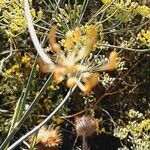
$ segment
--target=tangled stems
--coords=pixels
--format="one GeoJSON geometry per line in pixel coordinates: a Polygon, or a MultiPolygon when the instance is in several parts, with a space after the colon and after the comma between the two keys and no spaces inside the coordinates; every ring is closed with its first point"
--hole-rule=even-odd
{"type": "Polygon", "coordinates": [[[52,118],[57,112],[57,110],[58,112],[61,108],[66,102],[75,89],[77,87],[75,86],[71,89],[70,89],[65,97],[61,102],[54,110],[46,119],[33,129],[23,136],[8,148],[8,150],[12,150],[18,145],[25,139],[29,136],[36,132],[38,130],[52,118]]]}
{"type": "Polygon", "coordinates": [[[20,122],[15,123],[15,124],[12,130],[9,134],[5,140],[2,144],[0,148],[0,149],[4,149],[5,148],[12,138],[16,133],[19,129],[25,120],[30,114],[33,110],[35,106],[41,97],[45,90],[48,86],[49,84],[50,79],[51,81],[52,74],[51,74],[43,86],[39,93],[35,98],[28,109],[24,114],[19,121],[20,122]]]}
{"type": "MultiPolygon", "coordinates": [[[[12,138],[16,133],[19,129],[25,120],[29,115],[34,108],[38,101],[49,84],[49,82],[53,73],[52,73],[45,83],[44,85],[37,96],[35,98],[28,109],[20,119],[17,123],[15,123],[12,130],[7,137],[1,146],[0,149],[5,149],[12,138]]],[[[53,66],[55,66],[54,65],[49,58],[44,52],[41,47],[38,40],[37,36],[36,36],[32,21],[30,12],[29,7],[28,1],[26,0],[25,1],[25,9],[28,25],[29,30],[32,40],[37,51],[44,61],[49,64],[53,66]]],[[[19,144],[27,137],[32,134],[44,125],[49,119],[53,117],[53,116],[65,103],[74,90],[76,86],[76,85],[72,88],[74,89],[70,89],[68,93],[61,103],[57,106],[57,107],[42,123],[37,126],[32,130],[26,134],[26,135],[22,137],[7,149],[13,149],[19,144]]]]}
{"type": "Polygon", "coordinates": [[[88,22],[89,24],[92,23],[93,20],[101,13],[105,12],[116,0],[113,0],[112,2],[107,5],[105,5],[107,6],[103,8],[103,6],[96,12],[88,22]]]}
{"type": "MultiPolygon", "coordinates": [[[[45,83],[44,85],[37,96],[35,97],[34,101],[33,101],[28,109],[20,119],[20,120],[16,122],[13,126],[12,130],[9,134],[5,140],[2,144],[0,148],[1,149],[5,149],[12,138],[16,133],[19,129],[25,120],[29,115],[35,106],[45,90],[49,84],[49,82],[53,73],[52,73],[45,83]]],[[[53,65],[53,64],[47,55],[45,54],[40,45],[37,37],[35,33],[35,29],[34,29],[32,21],[30,12],[29,7],[28,0],[23,1],[25,2],[25,11],[27,19],[29,31],[35,47],[37,51],[42,58],[43,59],[47,62],[46,63],[53,65]]],[[[24,96],[20,99],[22,99],[21,102],[23,99],[23,104],[27,96],[29,89],[28,91],[29,86],[28,85],[30,84],[27,84],[27,88],[25,94],[24,92],[24,96]]],[[[30,76],[31,77],[34,71],[33,71],[35,67],[36,59],[35,62],[34,62],[30,76]]],[[[29,81],[31,81],[30,79],[32,78],[29,78],[29,81]]],[[[17,109],[20,109],[21,105],[20,107],[17,109]]]]}
{"type": "Polygon", "coordinates": [[[78,27],[80,24],[86,9],[89,2],[89,0],[84,0],[82,8],[82,13],[81,13],[78,23],[78,27]]]}

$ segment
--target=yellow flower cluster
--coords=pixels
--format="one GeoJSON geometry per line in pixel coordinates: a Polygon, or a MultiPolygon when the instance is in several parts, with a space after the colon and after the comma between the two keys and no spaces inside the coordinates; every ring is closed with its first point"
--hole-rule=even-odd
{"type": "Polygon", "coordinates": [[[7,33],[8,37],[14,36],[20,33],[25,31],[27,27],[26,19],[25,16],[23,6],[23,1],[17,0],[13,0],[8,3],[6,9],[5,7],[3,13],[2,11],[3,22],[8,25],[6,31],[6,35],[7,33]]]}
{"type": "Polygon", "coordinates": [[[5,7],[7,0],[1,0],[0,3],[0,12],[1,10],[1,9],[5,7]]]}
{"type": "Polygon", "coordinates": [[[127,124],[125,124],[118,126],[114,129],[114,135],[122,139],[126,138],[129,133],[131,134],[130,141],[131,141],[133,145],[133,149],[140,150],[145,150],[149,149],[149,139],[150,123],[150,119],[146,119],[143,114],[138,111],[132,110],[132,109],[127,113],[130,118],[130,119],[127,124]]]}
{"type": "Polygon", "coordinates": [[[75,30],[71,30],[66,33],[66,37],[65,39],[61,41],[62,45],[65,49],[66,50],[69,52],[70,51],[80,51],[80,55],[78,59],[80,59],[87,56],[93,49],[94,51],[94,45],[96,41],[97,37],[97,30],[95,26],[90,26],[86,25],[86,26],[80,28],[78,27],[75,28],[75,30]],[[86,46],[85,47],[81,52],[80,50],[82,44],[86,46]],[[81,32],[82,30],[83,32],[83,33],[81,32]]]}
{"type": "MultiPolygon", "coordinates": [[[[132,18],[137,14],[139,14],[145,17],[150,18],[150,9],[149,7],[145,5],[141,6],[136,2],[132,2],[131,0],[123,0],[119,1],[115,1],[107,11],[110,14],[115,13],[113,12],[117,11],[112,18],[114,18],[120,21],[124,22],[131,21],[132,18]]],[[[111,0],[101,0],[104,4],[108,4],[112,2],[111,0]]]]}
{"type": "Polygon", "coordinates": [[[41,10],[40,9],[37,13],[37,17],[40,21],[43,17],[43,11],[41,10]]]}
{"type": "Polygon", "coordinates": [[[12,67],[5,71],[5,75],[8,76],[10,76],[14,74],[17,76],[20,76],[19,69],[19,64],[16,64],[12,66],[12,67]]]}
{"type": "Polygon", "coordinates": [[[116,11],[116,12],[112,18],[112,19],[116,19],[122,22],[126,22],[131,21],[131,20],[134,16],[136,14],[134,10],[135,10],[138,5],[138,3],[136,2],[131,2],[131,0],[126,0],[128,1],[122,0],[120,1],[115,1],[112,5],[107,11],[110,15],[116,11]]]}
{"type": "Polygon", "coordinates": [[[63,41],[62,39],[62,44],[64,48],[68,51],[72,51],[74,48],[74,46],[80,42],[81,32],[79,28],[77,28],[79,27],[75,28],[75,30],[71,30],[66,33],[66,37],[63,41]]]}
{"type": "Polygon", "coordinates": [[[122,129],[121,131],[125,132],[123,133],[124,135],[123,137],[121,136],[118,137],[122,138],[120,139],[125,138],[125,136],[129,133],[127,132],[132,132],[130,133],[136,137],[140,137],[143,133],[143,130],[145,132],[149,132],[150,130],[150,125],[149,127],[150,121],[150,119],[146,119],[142,120],[140,123],[134,122],[128,122],[130,123],[123,128],[122,129]]]}
{"type": "Polygon", "coordinates": [[[150,46],[150,30],[144,31],[146,30],[142,30],[137,36],[138,41],[139,40],[144,44],[148,46],[150,46]]]}
{"type": "MultiPolygon", "coordinates": [[[[27,28],[27,23],[24,10],[24,5],[23,0],[10,0],[12,1],[7,1],[6,5],[7,6],[3,7],[2,16],[2,20],[3,24],[7,24],[2,28],[6,28],[6,33],[8,37],[13,37],[25,32],[27,28]]],[[[43,14],[41,10],[37,13],[37,17],[36,14],[36,13],[35,9],[31,8],[31,14],[33,18],[33,20],[36,16],[39,21],[42,18],[43,14]]],[[[2,0],[2,2],[0,2],[0,6],[6,1],[2,0]]]]}
{"type": "Polygon", "coordinates": [[[17,61],[17,63],[16,63],[10,67],[10,68],[6,70],[4,74],[6,78],[10,76],[17,77],[18,77],[19,80],[22,76],[23,77],[24,72],[23,72],[25,69],[26,72],[29,67],[30,69],[31,63],[31,58],[27,55],[22,56],[22,57],[19,55],[20,58],[17,58],[19,57],[15,55],[15,61],[17,61]],[[21,67],[23,64],[24,68],[23,70],[21,67]]]}
{"type": "Polygon", "coordinates": [[[150,18],[150,8],[144,5],[143,6],[139,6],[136,8],[136,12],[145,17],[150,18]]]}
{"type": "Polygon", "coordinates": [[[30,66],[30,62],[31,58],[27,55],[25,55],[21,58],[23,59],[21,60],[23,64],[25,64],[26,67],[30,66]]]}
{"type": "Polygon", "coordinates": [[[104,4],[108,4],[112,2],[112,0],[101,0],[104,4]]]}
{"type": "MultiPolygon", "coordinates": [[[[130,0],[122,0],[118,1],[115,1],[107,11],[110,15],[116,11],[116,12],[112,18],[114,18],[120,21],[124,22],[131,21],[132,18],[137,14],[139,14],[145,17],[150,18],[150,9],[149,7],[145,5],[141,6],[140,5],[138,2],[133,2],[130,0]]],[[[112,2],[112,0],[101,0],[104,4],[108,4],[112,2]]]]}

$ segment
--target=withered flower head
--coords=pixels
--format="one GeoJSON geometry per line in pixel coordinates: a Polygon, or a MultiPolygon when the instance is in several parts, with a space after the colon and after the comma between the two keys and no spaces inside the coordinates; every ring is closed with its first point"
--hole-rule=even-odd
{"type": "Polygon", "coordinates": [[[66,34],[65,38],[59,42],[57,42],[56,38],[56,34],[57,28],[55,24],[51,28],[49,35],[49,43],[51,46],[52,51],[54,52],[53,59],[53,60],[55,64],[55,68],[51,68],[48,64],[42,63],[42,61],[38,61],[39,67],[41,72],[45,73],[52,72],[54,71],[53,80],[57,83],[59,83],[66,79],[66,84],[68,88],[73,88],[73,86],[77,85],[85,94],[89,94],[98,83],[99,81],[99,72],[106,71],[110,71],[116,69],[116,68],[118,64],[117,59],[118,61],[118,53],[114,51],[111,52],[109,58],[107,62],[102,62],[98,58],[96,62],[94,51],[93,52],[95,44],[96,46],[97,38],[97,26],[93,26],[91,25],[83,28],[78,27],[73,30],[69,30],[66,34]],[[84,77],[84,74],[89,74],[89,77],[84,77]],[[60,42],[61,46],[59,44],[60,42]]]}
{"type": "Polygon", "coordinates": [[[61,135],[59,131],[59,130],[58,126],[57,128],[50,127],[52,126],[47,127],[43,126],[39,131],[37,136],[37,140],[36,141],[37,145],[41,145],[39,146],[42,147],[54,149],[58,147],[62,141],[61,135]]]}
{"type": "Polygon", "coordinates": [[[99,120],[94,118],[91,116],[85,116],[85,115],[79,118],[76,118],[75,122],[75,126],[76,130],[78,136],[82,136],[86,137],[90,136],[96,131],[99,129],[99,120]]]}
{"type": "Polygon", "coordinates": [[[51,46],[53,51],[57,53],[58,52],[59,52],[61,48],[59,44],[56,42],[56,38],[57,26],[55,25],[54,24],[51,28],[49,35],[49,42],[51,46]]]}

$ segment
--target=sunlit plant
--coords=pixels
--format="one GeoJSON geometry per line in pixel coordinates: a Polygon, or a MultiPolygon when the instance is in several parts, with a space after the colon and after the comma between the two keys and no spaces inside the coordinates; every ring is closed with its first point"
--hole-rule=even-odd
{"type": "MultiPolygon", "coordinates": [[[[16,105],[13,116],[8,135],[0,148],[1,149],[7,148],[10,150],[13,149],[28,137],[38,131],[37,138],[37,144],[42,142],[46,148],[53,146],[53,139],[49,138],[51,131],[55,131],[54,138],[57,148],[61,141],[61,136],[58,131],[58,129],[43,127],[47,122],[51,123],[52,118],[63,106],[71,96],[76,88],[80,89],[80,93],[88,97],[95,92],[93,91],[99,83],[102,83],[106,91],[113,85],[116,80],[123,81],[122,77],[118,78],[116,76],[118,70],[121,73],[125,69],[125,61],[120,57],[123,50],[126,50],[136,52],[144,52],[149,51],[149,30],[141,30],[141,28],[148,24],[149,12],[149,8],[146,6],[130,0],[100,0],[95,7],[91,5],[90,0],[83,0],[82,4],[75,0],[74,6],[70,0],[66,3],[63,1],[48,1],[43,0],[39,3],[39,7],[34,9],[34,6],[30,0],[30,8],[27,0],[12,0],[8,1],[2,0],[0,3],[1,18],[0,25],[7,37],[10,50],[3,55],[10,54],[0,63],[7,65],[4,69],[1,66],[2,77],[4,77],[3,82],[6,86],[8,84],[4,81],[8,81],[12,76],[20,79],[24,77],[21,71],[22,65],[26,69],[31,69],[31,70],[27,84],[22,91],[16,105]],[[53,106],[55,109],[34,128],[15,142],[9,147],[8,147],[9,143],[24,122],[35,109],[39,101],[43,97],[46,90],[50,89],[47,93],[52,93],[50,86],[50,84],[65,87],[65,92],[68,91],[65,97],[61,96],[57,107],[53,106]],[[23,49],[20,56],[21,63],[17,61],[10,66],[11,62],[7,61],[13,54],[14,51],[22,51],[16,48],[21,46],[23,49]],[[138,27],[139,32],[134,36],[132,31],[134,27],[135,29],[133,21],[137,16],[143,18],[140,25],[138,27]],[[40,91],[33,91],[32,86],[39,81],[42,80],[35,75],[42,74],[44,84],[36,88],[40,91]],[[136,38],[142,43],[142,45],[138,46],[131,41],[136,38]],[[25,33],[26,37],[22,36],[19,40],[18,35],[22,35],[25,33]],[[35,47],[34,48],[30,42],[30,36],[35,47]],[[29,48],[30,52],[25,51],[25,47],[29,48]],[[23,43],[18,43],[17,40],[23,41],[23,43]],[[88,5],[93,9],[88,10],[88,5]],[[29,30],[30,35],[28,38],[28,31],[29,30]],[[143,45],[147,48],[142,49],[143,45]],[[127,22],[130,23],[126,26],[125,26],[127,22]],[[34,63],[32,64],[34,58],[34,63]]],[[[84,115],[78,118],[75,125],[77,131],[77,135],[86,137],[83,134],[89,134],[86,136],[91,136],[98,128],[97,119],[84,115]],[[78,130],[82,127],[82,135],[78,130]]],[[[85,115],[88,111],[88,105],[81,101],[84,111],[85,115]]],[[[123,126],[121,129],[115,128],[115,135],[119,136],[119,131],[125,130],[123,126]]],[[[95,110],[100,100],[91,106],[92,109],[90,113],[95,110]]],[[[49,103],[44,102],[47,105],[51,103],[50,99],[46,99],[49,103]]],[[[128,127],[131,128],[133,124],[130,121],[128,127]]],[[[47,110],[50,110],[48,106],[45,106],[47,110]]],[[[124,84],[130,85],[128,83],[124,82],[124,84]]],[[[121,93],[119,90],[115,93],[121,93]]],[[[24,144],[30,148],[30,145],[24,144]]],[[[141,124],[144,124],[145,119],[141,124]]],[[[141,132],[142,128],[139,127],[141,132]]]]}

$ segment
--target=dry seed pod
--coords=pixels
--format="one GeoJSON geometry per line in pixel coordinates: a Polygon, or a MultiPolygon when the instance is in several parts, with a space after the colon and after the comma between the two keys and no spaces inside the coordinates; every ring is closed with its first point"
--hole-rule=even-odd
{"type": "Polygon", "coordinates": [[[68,79],[66,83],[66,85],[68,88],[72,88],[76,83],[76,78],[72,77],[68,79]]]}
{"type": "Polygon", "coordinates": [[[39,71],[43,73],[49,73],[53,71],[53,68],[49,65],[44,62],[42,58],[38,58],[37,63],[39,67],[39,71]]]}
{"type": "Polygon", "coordinates": [[[114,51],[112,51],[109,56],[109,62],[108,63],[101,66],[99,70],[103,71],[104,70],[113,70],[117,67],[117,63],[118,53],[114,51]]]}
{"type": "Polygon", "coordinates": [[[44,126],[39,130],[36,141],[37,145],[40,150],[43,149],[43,150],[48,149],[52,150],[52,149],[54,150],[55,148],[55,150],[59,148],[57,147],[61,144],[62,140],[60,132],[58,127],[56,128],[50,127],[46,127],[44,126]]]}
{"type": "Polygon", "coordinates": [[[55,43],[56,43],[56,38],[57,26],[55,25],[53,25],[50,30],[49,35],[49,42],[51,45],[55,43]]]}
{"type": "Polygon", "coordinates": [[[65,68],[61,67],[57,68],[56,68],[53,76],[54,82],[59,83],[63,81],[64,79],[65,72],[65,68]]]}
{"type": "Polygon", "coordinates": [[[62,49],[61,48],[59,44],[57,43],[55,43],[50,46],[52,46],[52,50],[57,53],[58,52],[62,49]]]}
{"type": "Polygon", "coordinates": [[[117,63],[118,53],[114,51],[113,50],[110,54],[109,59],[109,70],[112,70],[116,68],[117,67],[117,63]]]}
{"type": "Polygon", "coordinates": [[[85,81],[83,92],[88,93],[98,84],[99,74],[98,73],[94,73],[92,74],[88,77],[86,83],[85,81]]]}
{"type": "Polygon", "coordinates": [[[79,118],[76,118],[75,121],[75,125],[76,131],[78,136],[88,137],[92,135],[95,131],[98,131],[99,127],[99,120],[94,118],[91,116],[85,116],[85,115],[79,118]]]}
{"type": "Polygon", "coordinates": [[[58,53],[61,49],[60,45],[56,42],[56,38],[57,26],[55,25],[53,25],[50,30],[49,37],[49,42],[51,46],[53,51],[57,53],[57,51],[58,53]]]}
{"type": "Polygon", "coordinates": [[[81,36],[81,32],[79,27],[76,27],[74,32],[74,36],[75,42],[79,42],[81,36]]]}

